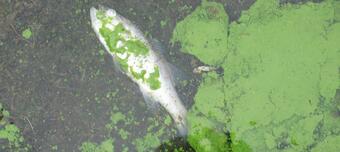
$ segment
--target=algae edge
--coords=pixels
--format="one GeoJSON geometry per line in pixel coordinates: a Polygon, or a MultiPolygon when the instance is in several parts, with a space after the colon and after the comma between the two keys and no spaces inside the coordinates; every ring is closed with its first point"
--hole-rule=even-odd
{"type": "Polygon", "coordinates": [[[213,73],[204,75],[204,80],[196,95],[194,105],[187,115],[190,126],[188,141],[198,151],[218,150],[226,142],[221,139],[228,139],[233,144],[223,148],[235,151],[248,151],[255,150],[270,151],[281,150],[290,151],[311,150],[315,151],[327,143],[329,150],[334,149],[335,143],[329,147],[328,139],[334,143],[339,140],[340,129],[339,116],[334,115],[339,109],[333,107],[339,107],[339,102],[334,98],[335,90],[339,88],[339,70],[340,46],[336,42],[340,41],[340,25],[338,21],[339,3],[335,1],[327,1],[320,3],[308,3],[301,5],[288,4],[280,7],[276,0],[267,1],[263,0],[258,0],[248,11],[244,11],[238,21],[232,23],[228,26],[223,26],[227,20],[219,21],[209,15],[212,6],[225,14],[222,6],[217,3],[204,1],[193,13],[177,24],[173,34],[172,44],[177,41],[181,43],[183,52],[194,55],[206,64],[222,65],[225,71],[223,79],[213,73]],[[221,51],[208,44],[222,37],[220,42],[224,42],[221,51]],[[209,35],[216,31],[224,31],[228,28],[230,35],[209,35]],[[209,29],[206,24],[219,24],[210,27],[221,27],[216,29],[209,29]],[[225,132],[229,134],[227,138],[222,137],[225,132]],[[199,35],[208,35],[208,37],[199,37],[199,35]],[[212,137],[218,134],[221,138],[212,137]],[[214,54],[221,57],[214,58],[214,54]],[[225,61],[221,56],[226,56],[225,61]]]}
{"type": "MultiPolygon", "coordinates": [[[[223,90],[224,90],[223,81],[219,75],[215,73],[209,73],[204,75],[204,81],[200,86],[194,100],[195,100],[195,104],[189,112],[188,115],[188,121],[190,125],[188,140],[196,151],[229,151],[238,149],[242,149],[244,151],[250,151],[248,145],[241,141],[233,138],[227,127],[216,127],[219,126],[225,126],[230,119],[227,111],[225,111],[226,107],[223,90]],[[203,103],[207,100],[215,101],[208,104],[203,103]]],[[[201,6],[197,7],[194,11],[183,20],[179,22],[173,32],[172,43],[180,42],[182,47],[181,51],[194,55],[204,63],[212,65],[222,65],[229,50],[227,49],[228,45],[227,41],[228,29],[228,17],[222,5],[218,3],[203,1],[201,6]]],[[[233,136],[236,133],[232,133],[233,136]]]]}

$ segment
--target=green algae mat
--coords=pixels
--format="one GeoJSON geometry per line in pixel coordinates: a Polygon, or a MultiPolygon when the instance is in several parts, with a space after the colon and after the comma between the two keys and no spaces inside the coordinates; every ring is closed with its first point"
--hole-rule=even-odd
{"type": "Polygon", "coordinates": [[[172,42],[180,42],[183,52],[194,55],[203,62],[210,65],[223,67],[224,75],[218,75],[212,72],[204,75],[204,79],[195,97],[195,103],[189,112],[188,120],[190,125],[188,140],[196,151],[232,151],[237,152],[260,151],[323,151],[334,152],[340,149],[340,99],[335,97],[340,94],[340,23],[339,19],[340,11],[340,1],[325,0],[319,3],[308,2],[301,4],[281,4],[276,0],[258,0],[248,10],[243,12],[239,20],[229,23],[223,6],[219,3],[203,1],[201,5],[193,12],[176,25],[173,35],[172,42]]]}

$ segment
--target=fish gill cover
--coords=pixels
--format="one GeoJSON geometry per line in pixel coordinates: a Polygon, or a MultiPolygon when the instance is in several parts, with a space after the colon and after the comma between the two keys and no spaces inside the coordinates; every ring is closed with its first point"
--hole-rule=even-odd
{"type": "Polygon", "coordinates": [[[222,5],[218,3],[205,1],[191,14],[178,23],[174,31],[172,42],[180,41],[183,52],[194,55],[204,63],[224,67],[223,77],[213,73],[204,74],[204,79],[195,97],[195,103],[188,113],[188,119],[190,126],[188,140],[196,151],[291,151],[335,151],[340,148],[340,100],[334,96],[340,94],[340,42],[340,1],[326,0],[319,3],[308,2],[303,4],[281,4],[276,0],[257,0],[249,10],[243,12],[239,20],[228,25],[228,19],[222,5]]]}

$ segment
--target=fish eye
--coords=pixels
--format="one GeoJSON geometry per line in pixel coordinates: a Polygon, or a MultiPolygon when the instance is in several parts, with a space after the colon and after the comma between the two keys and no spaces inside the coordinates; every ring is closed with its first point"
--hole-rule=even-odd
{"type": "Polygon", "coordinates": [[[113,17],[115,17],[117,13],[116,12],[115,10],[111,10],[111,9],[107,11],[107,15],[113,17]]]}

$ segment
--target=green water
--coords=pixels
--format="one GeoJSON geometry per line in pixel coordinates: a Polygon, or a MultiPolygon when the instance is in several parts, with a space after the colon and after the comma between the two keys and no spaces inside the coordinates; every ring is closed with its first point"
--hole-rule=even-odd
{"type": "Polygon", "coordinates": [[[337,20],[339,2],[335,1],[327,1],[319,3],[308,3],[296,5],[290,4],[281,5],[275,0],[259,0],[247,11],[243,12],[239,20],[226,26],[227,18],[220,19],[220,16],[226,16],[221,4],[210,2],[204,2],[193,13],[177,24],[173,37],[173,41],[180,41],[182,45],[182,51],[196,56],[206,64],[224,67],[224,77],[219,77],[214,74],[204,74],[204,81],[200,86],[195,98],[195,103],[189,112],[189,121],[191,125],[189,137],[189,141],[197,151],[224,151],[228,149],[234,151],[333,151],[340,148],[336,143],[340,143],[339,128],[340,124],[339,117],[339,101],[335,99],[336,90],[340,87],[339,73],[340,59],[340,24],[337,20]],[[221,149],[225,143],[225,138],[215,137],[218,131],[221,137],[225,131],[231,132],[232,145],[221,149]],[[236,148],[241,141],[243,149],[236,148]]]}

